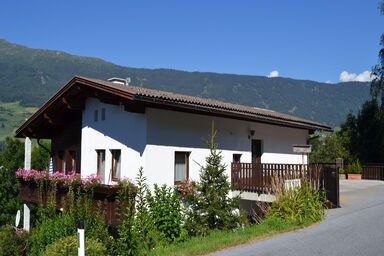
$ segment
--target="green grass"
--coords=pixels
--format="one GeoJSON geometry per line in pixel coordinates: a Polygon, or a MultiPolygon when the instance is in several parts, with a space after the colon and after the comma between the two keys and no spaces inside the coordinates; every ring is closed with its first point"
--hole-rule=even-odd
{"type": "Polygon", "coordinates": [[[10,102],[8,103],[0,102],[0,140],[4,140],[8,136],[14,136],[16,129],[29,117],[37,110],[37,108],[27,107],[21,106],[19,102],[10,102]]]}
{"type": "Polygon", "coordinates": [[[301,223],[287,222],[275,217],[267,219],[260,224],[248,226],[235,232],[221,231],[215,231],[204,237],[194,237],[184,242],[169,245],[157,246],[149,255],[181,255],[202,255],[221,250],[226,248],[240,245],[277,234],[303,228],[313,223],[301,223]]]}

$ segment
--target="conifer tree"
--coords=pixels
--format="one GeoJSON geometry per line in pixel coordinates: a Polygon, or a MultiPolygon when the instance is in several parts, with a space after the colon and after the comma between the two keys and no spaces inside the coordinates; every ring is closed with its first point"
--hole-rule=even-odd
{"type": "Polygon", "coordinates": [[[219,150],[216,141],[217,132],[212,123],[212,130],[207,143],[210,153],[206,160],[205,166],[201,166],[200,177],[200,181],[196,183],[196,192],[191,205],[195,220],[196,229],[200,229],[198,233],[206,233],[210,230],[217,229],[232,229],[238,227],[241,223],[242,218],[239,212],[239,197],[230,198],[231,185],[226,174],[226,167],[222,162],[223,157],[219,150]]]}

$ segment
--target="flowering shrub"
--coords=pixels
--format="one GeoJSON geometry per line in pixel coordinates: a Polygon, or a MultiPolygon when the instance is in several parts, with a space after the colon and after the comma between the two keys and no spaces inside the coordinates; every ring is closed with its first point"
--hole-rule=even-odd
{"type": "Polygon", "coordinates": [[[183,181],[174,187],[176,188],[176,189],[180,194],[182,198],[186,198],[190,196],[194,193],[195,189],[195,182],[194,182],[190,180],[185,180],[187,181],[183,181]]]}

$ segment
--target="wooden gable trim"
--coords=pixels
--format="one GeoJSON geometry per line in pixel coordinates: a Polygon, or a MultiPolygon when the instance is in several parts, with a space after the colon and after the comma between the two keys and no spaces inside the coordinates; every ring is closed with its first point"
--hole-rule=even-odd
{"type": "MultiPolygon", "coordinates": [[[[78,103],[70,99],[71,90],[75,90],[76,94],[80,94],[84,95],[84,98],[88,96],[90,92],[93,92],[94,94],[99,96],[99,93],[106,95],[112,94],[116,96],[125,100],[133,100],[134,95],[128,92],[115,88],[101,84],[79,77],[74,77],[65,85],[52,97],[37,111],[24,123],[17,129],[16,133],[16,137],[25,137],[27,133],[35,137],[36,133],[32,131],[31,125],[33,125],[40,119],[49,121],[51,119],[48,113],[55,112],[54,105],[57,104],[61,105],[61,104],[70,110],[75,110],[79,111],[84,109],[84,102],[78,103]]],[[[114,104],[118,104],[117,102],[114,104]]]]}

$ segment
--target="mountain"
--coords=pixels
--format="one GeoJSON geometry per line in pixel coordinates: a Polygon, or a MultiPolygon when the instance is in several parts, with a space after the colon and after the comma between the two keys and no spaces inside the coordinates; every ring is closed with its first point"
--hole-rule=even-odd
{"type": "Polygon", "coordinates": [[[362,104],[369,96],[369,83],[352,82],[335,84],[329,84],[305,80],[298,80],[287,78],[269,78],[261,76],[226,74],[203,72],[189,72],[166,69],[154,69],[134,68],[119,66],[101,59],[71,55],[65,52],[48,50],[34,49],[11,43],[5,40],[0,40],[0,102],[18,102],[25,107],[39,107],[63,85],[75,75],[84,76],[101,79],[107,79],[111,77],[130,77],[133,85],[222,100],[230,102],[264,108],[291,114],[335,126],[339,126],[349,111],[356,112],[362,104]]]}

